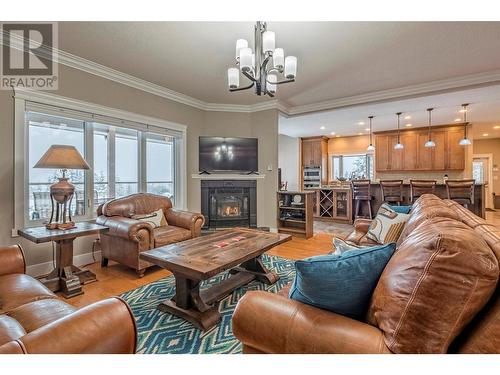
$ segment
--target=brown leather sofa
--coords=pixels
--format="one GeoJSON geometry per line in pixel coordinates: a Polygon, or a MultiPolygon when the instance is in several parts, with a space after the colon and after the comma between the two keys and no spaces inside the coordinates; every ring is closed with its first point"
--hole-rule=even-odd
{"type": "MultiPolygon", "coordinates": [[[[286,291],[280,295],[259,291],[248,292],[239,302],[233,317],[233,333],[243,343],[243,353],[491,353],[500,353],[500,289],[498,285],[500,250],[500,229],[488,223],[453,201],[440,199],[433,195],[424,195],[414,203],[409,220],[397,244],[397,249],[382,274],[372,296],[365,320],[359,321],[286,298],[286,291]]],[[[346,238],[358,244],[369,243],[365,236],[370,222],[364,219],[356,221],[354,231],[346,238]]]]}
{"type": "Polygon", "coordinates": [[[25,274],[25,262],[20,246],[0,247],[0,354],[30,354],[34,353],[53,354],[97,354],[101,353],[112,354],[135,354],[137,337],[135,320],[127,304],[119,298],[110,298],[79,309],[77,309],[61,300],[37,280],[25,274]]]}
{"type": "Polygon", "coordinates": [[[125,197],[112,200],[98,207],[96,223],[110,227],[106,234],[101,234],[102,266],[107,266],[109,259],[128,266],[136,270],[139,277],[143,276],[146,268],[153,265],[139,258],[140,252],[193,238],[200,236],[204,218],[202,214],[172,209],[172,201],[166,197],[145,193],[139,193],[125,197]],[[162,207],[168,225],[154,228],[148,223],[133,219],[132,216],[150,213],[156,211],[162,207]]]}

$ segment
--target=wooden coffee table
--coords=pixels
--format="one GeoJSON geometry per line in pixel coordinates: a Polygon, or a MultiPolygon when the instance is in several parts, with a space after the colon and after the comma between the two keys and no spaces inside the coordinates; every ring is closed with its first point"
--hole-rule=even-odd
{"type": "Polygon", "coordinates": [[[291,239],[290,235],[273,233],[250,229],[234,228],[170,245],[142,252],[140,258],[170,271],[175,275],[176,293],[174,299],[164,301],[158,306],[159,310],[173,314],[190,322],[201,330],[207,330],[216,325],[222,319],[218,309],[219,302],[234,290],[256,279],[267,284],[272,284],[279,280],[279,275],[266,269],[261,258],[262,254],[274,247],[291,239]],[[206,290],[200,291],[200,282],[230,269],[231,276],[222,282],[206,290]]]}

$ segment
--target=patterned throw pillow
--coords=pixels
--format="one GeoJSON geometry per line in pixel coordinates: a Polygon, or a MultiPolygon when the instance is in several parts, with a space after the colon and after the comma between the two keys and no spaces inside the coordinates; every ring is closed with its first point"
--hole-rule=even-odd
{"type": "Polygon", "coordinates": [[[153,226],[153,228],[156,228],[162,226],[167,226],[168,224],[165,217],[162,209],[160,207],[160,209],[151,213],[138,215],[133,215],[132,218],[137,220],[146,222],[153,226]]]}
{"type": "Polygon", "coordinates": [[[331,254],[338,255],[340,255],[347,251],[352,250],[359,249],[363,247],[364,246],[361,246],[349,243],[339,238],[335,237],[333,237],[333,241],[334,251],[331,252],[331,254]]]}
{"type": "Polygon", "coordinates": [[[404,227],[410,216],[409,214],[398,213],[392,209],[389,205],[384,203],[380,207],[375,218],[372,222],[367,234],[367,237],[379,243],[384,244],[396,242],[403,231],[404,227]]]}

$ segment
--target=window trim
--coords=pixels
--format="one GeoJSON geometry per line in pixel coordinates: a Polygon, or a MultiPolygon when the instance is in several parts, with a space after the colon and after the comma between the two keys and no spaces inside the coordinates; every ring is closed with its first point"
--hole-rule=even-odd
{"type": "MultiPolygon", "coordinates": [[[[163,120],[126,111],[47,93],[15,88],[13,97],[14,101],[14,227],[12,231],[12,236],[17,237],[17,230],[27,226],[41,225],[27,217],[26,202],[28,191],[29,171],[27,167],[28,154],[29,150],[27,146],[28,136],[26,118],[26,102],[31,102],[55,107],[59,109],[72,110],[120,119],[125,119],[152,127],[176,132],[181,135],[175,138],[174,147],[176,165],[174,170],[176,199],[175,205],[180,209],[186,209],[187,195],[187,163],[186,159],[187,129],[186,125],[163,120]]],[[[92,187],[89,181],[93,178],[87,172],[85,177],[87,198],[93,199],[93,194],[88,195],[92,187]]],[[[85,148],[93,143],[88,141],[92,134],[92,126],[85,128],[85,148]]],[[[86,149],[86,158],[93,158],[93,150],[86,149]]],[[[87,214],[79,220],[91,220],[92,215],[87,214]]],[[[144,164],[146,159],[138,157],[144,164]]],[[[140,174],[146,172],[141,167],[140,174]]]]}

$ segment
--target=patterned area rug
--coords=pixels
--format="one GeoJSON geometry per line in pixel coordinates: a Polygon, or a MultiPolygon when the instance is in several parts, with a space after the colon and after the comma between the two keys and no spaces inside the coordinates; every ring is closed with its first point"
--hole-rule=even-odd
{"type": "MultiPolygon", "coordinates": [[[[210,330],[204,333],[182,319],[167,313],[160,312],[157,308],[158,304],[164,300],[172,298],[175,293],[175,281],[173,276],[165,278],[125,293],[120,296],[130,305],[137,322],[138,334],[138,353],[149,354],[228,354],[241,353],[241,346],[238,340],[233,336],[231,319],[238,300],[249,290],[264,290],[275,293],[292,281],[295,273],[294,262],[283,258],[264,254],[263,260],[267,267],[280,275],[280,281],[270,286],[255,280],[248,284],[236,290],[230,295],[221,301],[219,308],[222,318],[221,322],[210,330]]],[[[228,278],[228,273],[223,273],[203,283],[201,290],[228,278]]]]}

